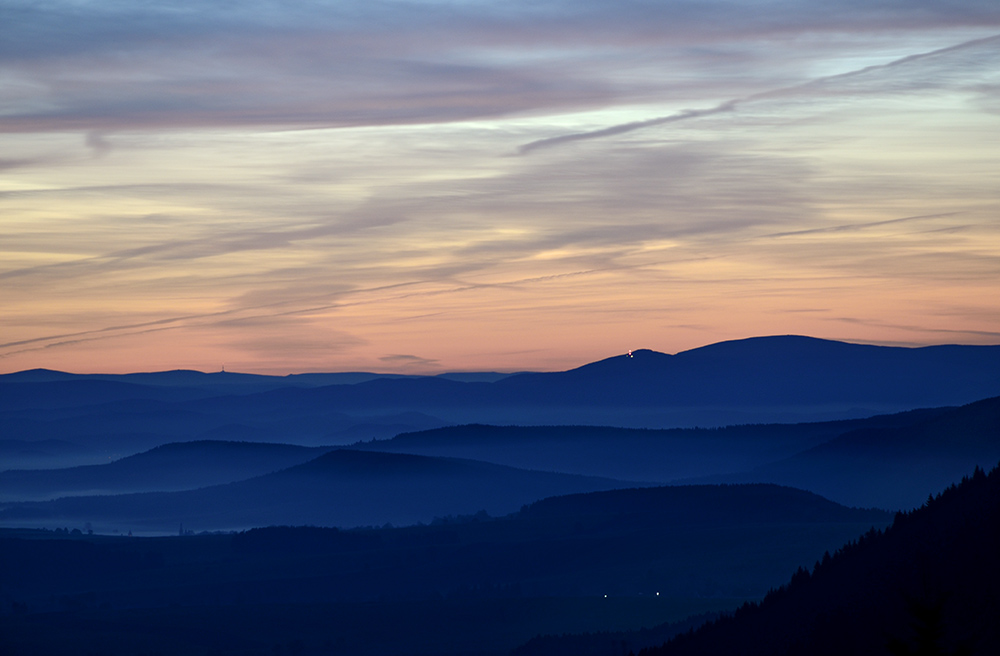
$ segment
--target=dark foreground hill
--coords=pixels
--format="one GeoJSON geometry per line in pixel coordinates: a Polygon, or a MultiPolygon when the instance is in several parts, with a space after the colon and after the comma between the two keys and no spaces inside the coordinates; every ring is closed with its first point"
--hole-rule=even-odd
{"type": "MultiPolygon", "coordinates": [[[[538,633],[633,630],[729,607],[758,597],[793,570],[874,526],[886,526],[891,514],[844,508],[807,492],[767,485],[645,488],[572,495],[539,501],[506,518],[455,517],[427,526],[360,530],[272,527],[226,535],[150,538],[73,535],[48,531],[0,531],[0,634],[9,653],[19,656],[79,653],[131,656],[144,653],[245,655],[342,653],[389,656],[503,654],[538,633]]],[[[649,633],[663,636],[681,625],[649,633]]]]}
{"type": "Polygon", "coordinates": [[[804,569],[758,604],[747,604],[731,615],[690,634],[681,636],[661,648],[641,652],[647,656],[672,656],[712,654],[739,656],[921,654],[995,654],[1000,652],[1000,570],[996,563],[1000,548],[1000,467],[987,474],[978,468],[973,476],[929,499],[925,505],[909,513],[900,513],[886,532],[872,531],[816,564],[811,573],[804,569]]]}
{"type": "Polygon", "coordinates": [[[476,461],[337,449],[303,464],[247,480],[188,491],[71,497],[42,502],[7,503],[0,507],[0,526],[45,527],[92,525],[99,532],[175,533],[180,525],[199,531],[235,530],[280,524],[348,527],[429,522],[436,516],[471,514],[484,510],[493,515],[508,514],[525,504],[548,496],[626,486],[612,479],[522,470],[476,461]]]}
{"type": "Polygon", "coordinates": [[[18,470],[0,471],[0,502],[46,500],[69,496],[120,494],[131,492],[188,490],[247,479],[306,462],[326,452],[329,448],[277,444],[217,441],[174,442],[145,452],[100,465],[88,465],[54,470],[18,470]]]}

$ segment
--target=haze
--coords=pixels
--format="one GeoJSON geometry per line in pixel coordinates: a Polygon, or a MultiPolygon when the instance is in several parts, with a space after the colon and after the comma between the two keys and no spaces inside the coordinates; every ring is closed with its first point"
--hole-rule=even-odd
{"type": "Polygon", "coordinates": [[[80,372],[117,372],[182,368],[277,373],[327,371],[561,370],[641,346],[669,352],[745,336],[790,333],[880,344],[997,343],[1000,314],[1000,187],[1000,5],[994,2],[588,2],[144,3],[5,0],[0,15],[0,372],[42,367],[80,372]]]}

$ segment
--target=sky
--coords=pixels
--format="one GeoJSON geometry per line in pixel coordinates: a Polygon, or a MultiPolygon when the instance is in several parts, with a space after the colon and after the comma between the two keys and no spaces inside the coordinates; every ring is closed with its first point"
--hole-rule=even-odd
{"type": "Polygon", "coordinates": [[[561,370],[642,347],[671,353],[719,341],[771,334],[798,334],[879,345],[1000,344],[1000,4],[994,0],[656,1],[610,0],[289,2],[269,1],[0,0],[0,373],[41,367],[84,373],[189,369],[277,374],[312,371],[561,370]]]}

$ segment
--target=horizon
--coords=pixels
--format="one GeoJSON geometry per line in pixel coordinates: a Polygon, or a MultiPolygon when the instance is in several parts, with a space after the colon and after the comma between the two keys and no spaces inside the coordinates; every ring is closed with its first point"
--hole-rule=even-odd
{"type": "Polygon", "coordinates": [[[83,376],[94,375],[106,375],[110,376],[140,374],[155,374],[179,372],[188,372],[206,375],[225,374],[277,377],[288,377],[304,375],[372,374],[377,375],[427,377],[451,375],[484,374],[515,375],[521,373],[555,373],[568,371],[595,363],[621,357],[642,351],[673,356],[720,344],[777,338],[797,338],[861,346],[874,346],[892,348],[921,349],[926,348],[956,346],[1000,346],[1000,342],[991,344],[967,344],[949,343],[923,344],[871,343],[856,341],[837,340],[797,334],[773,334],[738,338],[698,345],[687,349],[671,352],[645,347],[634,348],[610,355],[601,356],[593,360],[575,363],[564,369],[540,369],[514,368],[509,370],[485,369],[411,371],[403,372],[395,370],[331,370],[295,371],[284,373],[272,373],[234,370],[221,367],[217,370],[178,368],[154,370],[102,371],[71,371],[41,367],[11,371],[0,371],[0,376],[4,376],[39,371],[83,376]]]}
{"type": "Polygon", "coordinates": [[[914,8],[892,3],[691,3],[445,2],[422,0],[370,3],[116,3],[6,2],[0,69],[0,372],[34,369],[107,372],[220,369],[284,376],[290,372],[373,371],[426,374],[455,371],[562,370],[641,343],[671,353],[744,336],[795,333],[833,340],[885,345],[983,344],[1000,342],[1000,202],[996,188],[1000,50],[1000,8],[973,2],[914,8]]]}

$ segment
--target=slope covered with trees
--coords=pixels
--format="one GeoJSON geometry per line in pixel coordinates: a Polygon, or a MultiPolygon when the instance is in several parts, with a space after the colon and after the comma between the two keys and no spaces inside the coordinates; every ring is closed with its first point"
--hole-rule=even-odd
{"type": "Polygon", "coordinates": [[[238,533],[145,538],[86,534],[79,531],[0,530],[0,645],[3,655],[42,656],[91,653],[112,656],[144,654],[246,656],[288,653],[293,641],[304,654],[348,653],[375,656],[501,656],[539,634],[597,632],[600,641],[619,640],[610,634],[654,626],[643,644],[657,644],[685,626],[656,626],[729,608],[762,595],[788,572],[874,526],[887,526],[891,513],[845,508],[807,492],[768,485],[647,488],[571,495],[532,503],[507,517],[492,519],[485,515],[439,518],[427,526],[347,530],[313,527],[266,527],[238,533]]]}
{"type": "Polygon", "coordinates": [[[801,567],[786,585],[769,593],[759,604],[748,603],[732,614],[656,648],[641,651],[642,656],[678,656],[714,654],[752,656],[872,654],[923,655],[996,654],[1000,648],[1000,570],[996,563],[1000,552],[1000,467],[987,474],[977,467],[973,475],[928,500],[920,509],[898,514],[885,533],[874,529],[817,563],[811,572],[801,567]]]}

